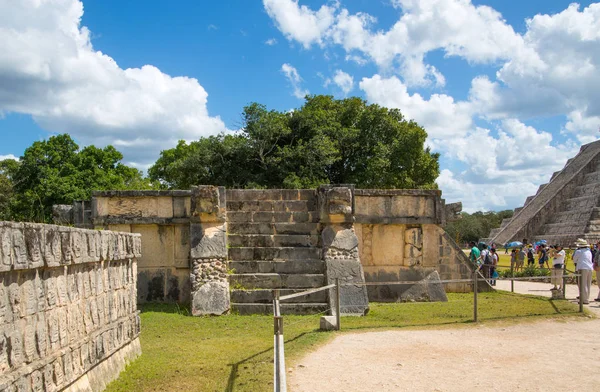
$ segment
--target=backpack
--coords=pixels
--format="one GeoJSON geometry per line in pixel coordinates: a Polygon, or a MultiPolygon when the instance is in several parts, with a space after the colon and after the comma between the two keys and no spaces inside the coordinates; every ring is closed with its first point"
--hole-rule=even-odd
{"type": "Polygon", "coordinates": [[[528,259],[534,259],[534,255],[533,250],[532,248],[529,248],[527,254],[528,259]]]}
{"type": "Polygon", "coordinates": [[[493,260],[492,255],[490,251],[487,251],[484,258],[484,264],[493,264],[493,260]]]}

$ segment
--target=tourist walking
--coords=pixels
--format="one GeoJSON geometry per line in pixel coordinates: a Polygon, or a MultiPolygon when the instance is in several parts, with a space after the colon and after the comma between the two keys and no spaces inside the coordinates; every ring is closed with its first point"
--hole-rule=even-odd
{"type": "Polygon", "coordinates": [[[518,255],[517,254],[517,250],[513,248],[511,251],[511,255],[510,266],[512,271],[516,270],[518,269],[517,264],[518,260],[517,262],[518,255]]]}
{"type": "Polygon", "coordinates": [[[492,258],[492,263],[490,269],[490,277],[491,281],[490,282],[492,286],[496,286],[496,279],[498,276],[497,271],[496,273],[496,268],[498,264],[499,256],[497,253],[495,248],[492,248],[490,252],[492,252],[490,254],[492,258]]]}
{"type": "Polygon", "coordinates": [[[538,251],[538,264],[540,269],[543,269],[545,263],[547,266],[547,256],[548,258],[547,250],[544,244],[543,244],[539,246],[538,251]]]}
{"type": "Polygon", "coordinates": [[[471,262],[475,265],[479,264],[480,256],[481,254],[479,249],[476,245],[472,240],[469,244],[471,248],[470,256],[469,257],[471,262]]]}
{"type": "Polygon", "coordinates": [[[551,283],[554,286],[552,290],[562,290],[562,284],[563,270],[565,262],[565,252],[561,245],[555,245],[554,250],[553,267],[551,273],[551,283]]]}
{"type": "Polygon", "coordinates": [[[534,266],[535,262],[534,256],[534,252],[532,244],[530,244],[528,245],[527,254],[528,262],[528,266],[534,266]]]}
{"type": "Polygon", "coordinates": [[[589,248],[589,245],[585,239],[579,239],[574,243],[577,249],[573,255],[573,260],[576,265],[576,270],[581,276],[579,277],[580,281],[580,296],[584,304],[589,304],[589,297],[591,286],[593,265],[592,254],[589,248]]]}
{"type": "Polygon", "coordinates": [[[516,271],[522,270],[524,266],[524,262],[527,254],[525,246],[524,246],[519,250],[517,258],[516,271]]]}

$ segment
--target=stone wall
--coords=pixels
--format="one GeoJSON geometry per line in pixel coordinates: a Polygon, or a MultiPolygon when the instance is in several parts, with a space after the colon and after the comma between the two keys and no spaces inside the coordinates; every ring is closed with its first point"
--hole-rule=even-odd
{"type": "Polygon", "coordinates": [[[138,233],[143,236],[142,249],[143,257],[138,262],[138,303],[153,302],[172,302],[187,303],[191,301],[190,293],[192,289],[190,253],[191,191],[110,191],[94,192],[92,202],[92,220],[96,228],[125,232],[138,233]]]}
{"type": "Polygon", "coordinates": [[[141,239],[139,235],[38,224],[0,222],[0,369],[0,391],[55,391],[60,390],[99,391],[116,378],[127,362],[141,354],[139,342],[140,322],[136,301],[137,258],[141,257],[141,239]]]}
{"type": "Polygon", "coordinates": [[[471,265],[465,254],[445,232],[442,226],[449,217],[439,190],[363,190],[357,189],[355,193],[356,217],[355,230],[357,234],[360,257],[367,282],[420,281],[433,283],[415,287],[410,285],[393,285],[369,286],[369,299],[374,301],[445,300],[445,292],[469,292],[471,288],[469,284],[452,283],[442,286],[434,282],[440,279],[471,279],[471,265]]]}
{"type": "MultiPolygon", "coordinates": [[[[228,311],[230,304],[223,294],[233,279],[233,297],[253,297],[257,301],[245,308],[265,309],[269,307],[268,295],[274,287],[291,290],[323,285],[341,277],[347,282],[366,280],[380,281],[461,278],[469,276],[469,262],[453,241],[444,234],[443,225],[460,211],[460,205],[446,206],[439,190],[372,190],[356,189],[351,185],[336,185],[304,190],[226,190],[222,187],[201,186],[185,191],[122,191],[94,192],[92,202],[95,227],[143,234],[143,257],[140,261],[138,276],[138,303],[149,301],[173,301],[192,304],[194,314],[220,314],[228,311]],[[241,287],[252,287],[252,291],[242,292],[241,287]]],[[[402,300],[402,293],[412,288],[400,286],[369,289],[369,296],[374,300],[402,300]]],[[[366,309],[364,290],[358,289],[346,296],[357,302],[345,304],[346,309],[366,309]]],[[[443,298],[437,289],[430,293],[426,291],[411,298],[426,299],[443,298]]],[[[448,291],[468,291],[468,285],[446,285],[448,291]]],[[[321,305],[326,301],[315,299],[321,305]]]]}

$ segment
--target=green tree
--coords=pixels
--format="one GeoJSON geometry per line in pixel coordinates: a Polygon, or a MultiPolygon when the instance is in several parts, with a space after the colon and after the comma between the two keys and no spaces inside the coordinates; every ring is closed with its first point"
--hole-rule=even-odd
{"type": "Polygon", "coordinates": [[[13,203],[14,193],[13,178],[19,166],[19,162],[11,159],[7,159],[0,162],[0,220],[8,220],[11,216],[11,204],[13,203]]]}
{"type": "Polygon", "coordinates": [[[303,107],[290,112],[269,111],[264,105],[254,103],[244,108],[242,129],[238,133],[208,137],[188,144],[182,141],[175,148],[163,151],[157,162],[149,171],[150,178],[161,182],[169,187],[186,189],[195,184],[212,184],[233,187],[302,188],[327,183],[353,183],[362,188],[436,188],[435,180],[439,173],[438,155],[423,147],[428,134],[416,123],[405,119],[399,110],[372,105],[357,97],[337,100],[330,96],[307,96],[303,107]]]}
{"type": "Polygon", "coordinates": [[[47,140],[34,142],[32,146],[26,149],[12,177],[14,195],[11,204],[11,216],[12,220],[47,222],[51,220],[51,209],[54,204],[70,204],[74,201],[89,199],[93,190],[149,189],[155,187],[152,182],[144,178],[139,170],[126,166],[120,162],[124,156],[111,145],[102,149],[91,146],[82,149],[66,134],[51,137],[47,140]]]}
{"type": "MultiPolygon", "coordinates": [[[[479,241],[482,238],[487,238],[493,228],[500,227],[502,220],[512,217],[514,211],[510,210],[503,210],[505,211],[493,212],[481,212],[479,211],[472,214],[469,214],[465,212],[462,213],[462,219],[452,222],[447,225],[446,230],[451,237],[459,242],[479,241]]],[[[503,244],[497,244],[500,248],[503,244]]]]}

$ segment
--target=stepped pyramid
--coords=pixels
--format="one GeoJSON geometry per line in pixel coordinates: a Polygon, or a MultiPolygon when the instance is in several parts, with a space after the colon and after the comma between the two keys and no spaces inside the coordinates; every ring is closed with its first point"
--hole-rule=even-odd
{"type": "Polygon", "coordinates": [[[503,220],[500,228],[493,229],[488,238],[482,240],[488,243],[494,243],[499,246],[511,241],[521,241],[526,238],[530,242],[542,239],[547,240],[549,244],[559,244],[570,247],[577,238],[584,238],[591,242],[600,241],[600,140],[582,146],[578,154],[573,158],[569,159],[562,170],[554,173],[548,183],[540,185],[536,194],[527,198],[523,207],[515,209],[513,217],[503,220]]]}

